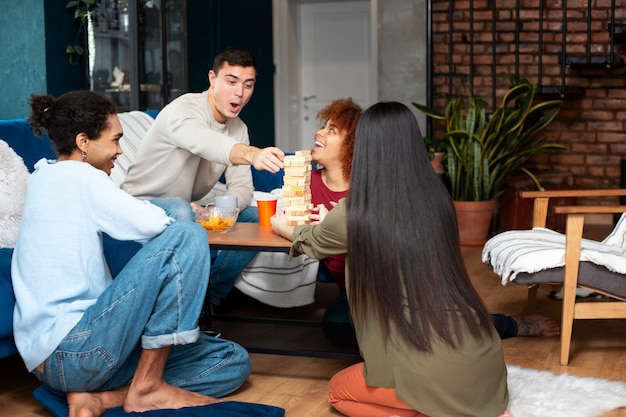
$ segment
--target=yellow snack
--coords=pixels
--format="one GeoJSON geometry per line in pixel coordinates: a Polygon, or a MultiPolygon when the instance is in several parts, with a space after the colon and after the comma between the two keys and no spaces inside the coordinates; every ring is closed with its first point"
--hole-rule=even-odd
{"type": "Polygon", "coordinates": [[[231,217],[222,218],[218,213],[217,215],[212,215],[205,219],[200,219],[198,222],[207,230],[211,232],[222,232],[228,230],[235,222],[235,218],[231,216],[231,217]]]}

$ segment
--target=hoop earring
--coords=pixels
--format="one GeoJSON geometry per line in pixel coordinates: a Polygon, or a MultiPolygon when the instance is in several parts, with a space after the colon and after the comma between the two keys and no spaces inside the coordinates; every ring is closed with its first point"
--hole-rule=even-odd
{"type": "Polygon", "coordinates": [[[85,151],[82,151],[81,154],[83,161],[86,160],[87,154],[85,151]]]}

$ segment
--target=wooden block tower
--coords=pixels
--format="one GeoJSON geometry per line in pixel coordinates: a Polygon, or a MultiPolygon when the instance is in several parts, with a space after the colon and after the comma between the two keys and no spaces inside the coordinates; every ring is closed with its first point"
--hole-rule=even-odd
{"type": "Polygon", "coordinates": [[[309,224],[310,220],[311,211],[313,207],[311,199],[311,190],[310,185],[311,181],[312,161],[311,150],[304,150],[302,151],[296,151],[294,156],[290,155],[284,157],[284,184],[282,188],[282,192],[285,214],[288,220],[288,224],[293,226],[309,224]]]}

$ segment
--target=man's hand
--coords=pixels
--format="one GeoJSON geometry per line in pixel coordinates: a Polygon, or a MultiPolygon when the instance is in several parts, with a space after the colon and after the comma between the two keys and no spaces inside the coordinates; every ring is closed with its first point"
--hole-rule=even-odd
{"type": "Polygon", "coordinates": [[[206,208],[194,202],[190,202],[190,206],[191,206],[193,212],[198,212],[204,210],[206,208]]]}
{"type": "Polygon", "coordinates": [[[230,155],[230,160],[233,165],[251,165],[258,170],[265,170],[274,173],[278,172],[283,166],[284,152],[278,148],[274,147],[269,147],[261,149],[256,147],[242,144],[236,144],[232,149],[230,155]]]}
{"type": "Polygon", "coordinates": [[[278,172],[283,166],[284,152],[278,148],[274,147],[267,147],[269,148],[259,149],[253,156],[252,165],[258,170],[265,170],[274,173],[278,172]]]}

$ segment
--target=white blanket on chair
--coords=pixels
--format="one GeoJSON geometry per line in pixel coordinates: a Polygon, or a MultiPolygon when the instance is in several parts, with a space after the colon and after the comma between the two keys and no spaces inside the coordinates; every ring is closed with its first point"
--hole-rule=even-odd
{"type": "MultiPolygon", "coordinates": [[[[527,231],[509,231],[498,234],[492,238],[485,244],[482,254],[482,261],[490,266],[502,279],[502,286],[514,280],[518,274],[523,272],[532,273],[565,265],[565,235],[545,228],[535,228],[527,231]]],[[[626,274],[626,246],[625,242],[626,230],[626,218],[623,214],[618,223],[611,233],[601,242],[586,239],[582,239],[580,261],[588,261],[605,267],[611,271],[626,274]]]]}

